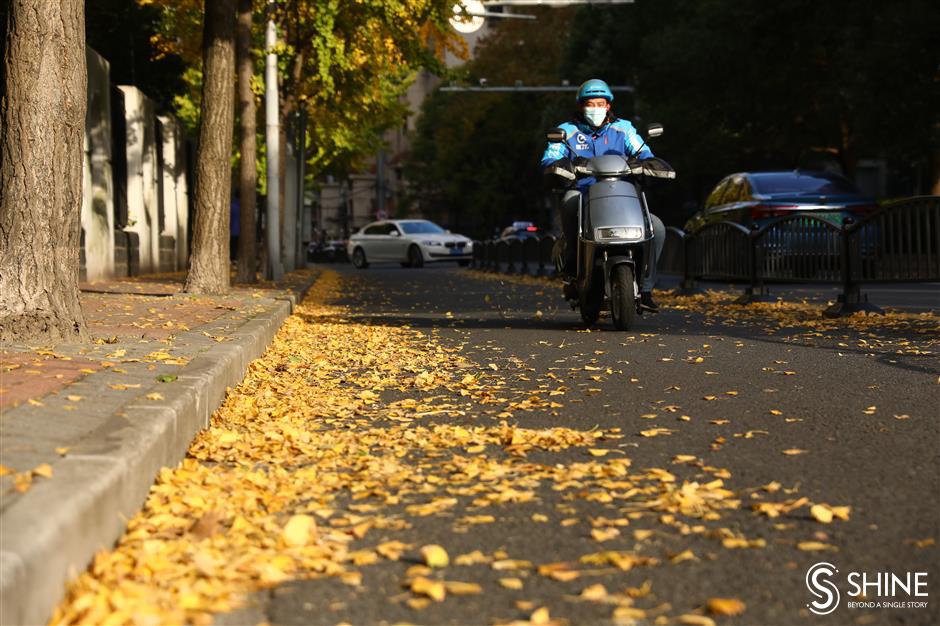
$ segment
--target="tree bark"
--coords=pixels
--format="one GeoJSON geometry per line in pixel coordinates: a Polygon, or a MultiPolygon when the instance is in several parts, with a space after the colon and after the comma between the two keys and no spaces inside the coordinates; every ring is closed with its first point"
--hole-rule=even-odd
{"type": "Polygon", "coordinates": [[[858,154],[856,137],[848,121],[844,119],[841,122],[841,141],[839,153],[844,176],[854,181],[857,169],[858,159],[858,154]]]}
{"type": "Polygon", "coordinates": [[[253,0],[239,0],[238,7],[237,34],[237,58],[240,148],[239,182],[240,198],[240,224],[237,281],[252,283],[256,282],[256,187],[257,183],[256,156],[256,108],[255,97],[251,87],[254,68],[251,52],[251,40],[253,0]]]}
{"type": "Polygon", "coordinates": [[[229,237],[231,182],[231,161],[234,115],[235,0],[206,0],[203,39],[203,65],[204,69],[199,140],[196,158],[196,174],[194,200],[195,212],[191,264],[185,287],[186,292],[221,294],[228,292],[230,286],[229,263],[229,237]]]}
{"type": "Polygon", "coordinates": [[[83,148],[87,91],[84,0],[11,0],[8,8],[4,58],[4,90],[0,108],[0,342],[82,341],[88,338],[79,299],[78,279],[81,226],[83,148]]]}
{"type": "Polygon", "coordinates": [[[930,194],[940,196],[940,149],[934,149],[932,153],[932,166],[930,174],[930,194]]]}

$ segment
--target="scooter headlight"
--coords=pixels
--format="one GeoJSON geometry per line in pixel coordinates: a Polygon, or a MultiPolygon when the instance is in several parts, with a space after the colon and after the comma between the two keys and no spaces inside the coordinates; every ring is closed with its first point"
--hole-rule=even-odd
{"type": "Polygon", "coordinates": [[[643,239],[644,229],[638,226],[622,226],[620,227],[603,227],[595,229],[595,239],[600,240],[638,241],[643,239]]]}

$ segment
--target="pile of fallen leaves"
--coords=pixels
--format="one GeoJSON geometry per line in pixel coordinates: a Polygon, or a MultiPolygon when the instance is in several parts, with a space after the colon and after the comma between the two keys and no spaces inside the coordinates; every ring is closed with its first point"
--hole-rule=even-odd
{"type": "MultiPolygon", "coordinates": [[[[482,593],[481,584],[444,579],[435,573],[443,568],[482,563],[505,574],[498,584],[516,590],[530,572],[559,581],[700,558],[689,550],[675,554],[642,554],[642,549],[605,549],[608,542],[629,534],[631,546],[640,546],[655,533],[651,528],[626,528],[640,520],[681,535],[697,534],[727,548],[761,548],[765,539],[743,537],[719,525],[726,512],[742,508],[742,496],[725,485],[731,474],[689,455],[677,455],[674,470],[634,467],[619,449],[604,446],[623,437],[619,430],[529,429],[512,423],[525,412],[559,407],[554,389],[515,399],[498,372],[475,364],[426,333],[401,325],[379,325],[359,321],[342,307],[326,304],[340,297],[340,276],[325,271],[294,315],[286,321],[265,356],[252,363],[242,384],[231,390],[179,467],[162,471],[146,503],[114,550],[98,554],[91,568],[74,582],[52,621],[56,623],[210,623],[212,614],[233,609],[250,593],[296,578],[334,576],[351,585],[361,585],[362,567],[418,550],[419,546],[390,538],[419,518],[435,516],[458,532],[495,521],[502,507],[538,502],[543,485],[562,495],[567,507],[576,502],[617,504],[620,518],[592,517],[588,532],[598,549],[572,562],[531,563],[498,549],[450,557],[442,546],[425,546],[403,580],[408,606],[418,609],[451,596],[482,593]],[[559,462],[552,453],[580,448],[579,461],[559,462]],[[681,478],[691,471],[707,479],[681,478]]],[[[755,514],[773,519],[803,507],[822,523],[848,518],[849,508],[812,503],[805,498],[771,502],[780,485],[768,485],[749,494],[755,514]]],[[[609,603],[614,618],[626,621],[657,615],[634,605],[649,588],[612,592],[597,584],[583,588],[581,600],[609,603]]],[[[733,615],[745,610],[737,599],[714,598],[683,623],[709,624],[706,614],[733,615]]],[[[544,624],[552,621],[546,607],[530,606],[529,623],[544,624]]],[[[532,523],[550,523],[548,515],[533,513],[532,523]]],[[[563,527],[579,522],[571,516],[558,522],[563,527]]],[[[802,549],[834,549],[822,542],[802,549]]]]}

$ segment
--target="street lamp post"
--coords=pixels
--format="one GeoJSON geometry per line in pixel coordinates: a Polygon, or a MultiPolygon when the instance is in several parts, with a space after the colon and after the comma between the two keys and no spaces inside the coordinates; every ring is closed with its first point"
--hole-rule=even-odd
{"type": "Polygon", "coordinates": [[[280,240],[280,218],[278,202],[279,196],[279,106],[276,45],[277,35],[273,15],[276,0],[268,0],[269,12],[265,36],[266,57],[265,62],[265,94],[267,189],[266,216],[268,260],[266,278],[278,281],[283,275],[283,268],[280,258],[281,245],[280,240]]]}

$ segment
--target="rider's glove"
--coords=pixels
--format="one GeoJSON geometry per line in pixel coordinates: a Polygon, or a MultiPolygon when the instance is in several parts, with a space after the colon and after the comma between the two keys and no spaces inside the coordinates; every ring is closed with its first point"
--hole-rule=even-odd
{"type": "Polygon", "coordinates": [[[550,167],[555,167],[563,169],[570,171],[573,171],[573,165],[571,159],[564,157],[559,159],[552,163],[550,167]]]}
{"type": "Polygon", "coordinates": [[[583,167],[588,165],[590,161],[589,159],[581,156],[578,156],[573,159],[573,166],[581,166],[583,167]]]}
{"type": "Polygon", "coordinates": [[[546,175],[554,175],[567,180],[574,180],[575,176],[572,164],[569,158],[565,157],[554,162],[547,167],[545,171],[546,175]]]}

